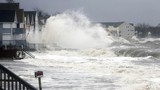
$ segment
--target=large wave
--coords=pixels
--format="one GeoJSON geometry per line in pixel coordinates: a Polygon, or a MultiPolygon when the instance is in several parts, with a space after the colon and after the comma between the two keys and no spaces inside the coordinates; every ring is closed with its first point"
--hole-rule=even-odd
{"type": "Polygon", "coordinates": [[[77,12],[73,11],[66,11],[65,13],[59,14],[55,16],[51,16],[47,21],[45,29],[43,32],[42,36],[43,42],[49,45],[55,45],[55,43],[58,47],[65,48],[80,49],[89,48],[104,48],[110,45],[114,40],[111,36],[108,36],[108,34],[105,28],[104,28],[99,24],[94,24],[90,22],[90,21],[85,15],[78,11],[77,12]]]}
{"type": "Polygon", "coordinates": [[[92,56],[115,56],[114,53],[119,56],[139,57],[144,57],[148,56],[159,57],[160,52],[153,49],[155,46],[153,42],[157,42],[157,38],[156,40],[150,39],[141,40],[137,38],[133,38],[133,40],[139,43],[138,45],[130,42],[122,38],[109,36],[107,30],[100,24],[96,23],[92,23],[82,12],[78,11],[66,11],[66,12],[52,16],[47,20],[45,27],[41,32],[37,32],[33,35],[35,36],[33,40],[34,42],[43,43],[50,50],[57,48],[68,50],[67,55],[73,51],[68,51],[71,49],[81,49],[80,53],[83,55],[92,56]],[[148,47],[149,45],[154,47],[148,47]],[[141,45],[143,46],[145,47],[141,47],[141,45]],[[128,47],[126,48],[123,47],[128,47]]]}

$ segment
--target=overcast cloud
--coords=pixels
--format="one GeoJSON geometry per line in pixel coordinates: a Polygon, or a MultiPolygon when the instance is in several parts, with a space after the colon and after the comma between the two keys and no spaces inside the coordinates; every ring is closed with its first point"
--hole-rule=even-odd
{"type": "Polygon", "coordinates": [[[50,13],[61,12],[63,12],[67,10],[77,10],[82,9],[92,22],[109,22],[120,21],[124,21],[137,24],[138,23],[147,23],[151,25],[158,25],[156,24],[160,23],[160,0],[14,0],[21,3],[21,8],[23,8],[26,10],[32,10],[37,7],[50,13]]]}

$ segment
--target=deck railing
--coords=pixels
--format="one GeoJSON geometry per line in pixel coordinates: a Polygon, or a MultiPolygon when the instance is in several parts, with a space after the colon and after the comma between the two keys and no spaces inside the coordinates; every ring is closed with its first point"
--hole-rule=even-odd
{"type": "Polygon", "coordinates": [[[18,76],[16,75],[12,72],[0,64],[0,90],[2,89],[3,90],[37,90],[37,89],[22,79],[18,76]]]}

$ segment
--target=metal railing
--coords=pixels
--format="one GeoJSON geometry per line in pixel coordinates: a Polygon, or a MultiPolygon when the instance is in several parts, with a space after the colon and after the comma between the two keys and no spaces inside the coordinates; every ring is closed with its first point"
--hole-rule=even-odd
{"type": "Polygon", "coordinates": [[[22,79],[18,76],[16,75],[12,72],[0,64],[0,90],[2,89],[3,90],[37,90],[37,89],[22,79]]]}

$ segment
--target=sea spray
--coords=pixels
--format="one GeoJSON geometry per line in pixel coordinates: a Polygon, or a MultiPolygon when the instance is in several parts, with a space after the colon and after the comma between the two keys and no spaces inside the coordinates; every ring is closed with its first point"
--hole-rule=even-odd
{"type": "Polygon", "coordinates": [[[57,16],[52,16],[48,19],[46,23],[45,30],[43,30],[42,39],[43,43],[45,43],[51,45],[55,45],[55,43],[58,47],[65,48],[79,49],[92,48],[104,48],[110,45],[114,40],[111,36],[108,36],[108,34],[106,30],[99,24],[92,24],[88,18],[85,15],[78,11],[77,12],[71,11],[67,11],[61,14],[55,15],[57,16]]]}

